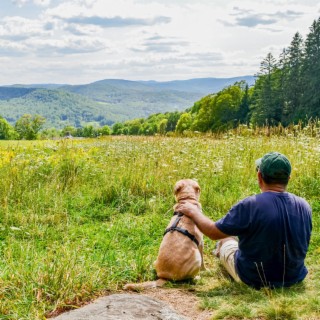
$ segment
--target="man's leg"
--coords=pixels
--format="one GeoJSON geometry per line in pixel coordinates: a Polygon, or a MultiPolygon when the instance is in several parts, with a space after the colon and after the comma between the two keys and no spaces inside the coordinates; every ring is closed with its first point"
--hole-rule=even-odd
{"type": "Polygon", "coordinates": [[[216,250],[214,254],[219,258],[221,263],[236,282],[241,282],[241,280],[238,275],[235,268],[235,253],[238,249],[238,242],[235,238],[231,237],[229,237],[219,241],[217,250],[216,250]]]}

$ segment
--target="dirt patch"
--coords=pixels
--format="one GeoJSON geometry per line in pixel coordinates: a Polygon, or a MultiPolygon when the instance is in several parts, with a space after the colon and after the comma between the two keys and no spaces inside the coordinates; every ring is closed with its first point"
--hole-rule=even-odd
{"type": "Polygon", "coordinates": [[[166,303],[179,313],[183,315],[189,319],[196,320],[207,320],[212,318],[213,312],[209,310],[204,310],[200,309],[200,298],[196,297],[194,293],[186,291],[185,289],[159,288],[151,289],[142,292],[141,294],[147,296],[157,299],[166,303]]]}
{"type": "MultiPolygon", "coordinates": [[[[143,290],[138,294],[147,296],[156,299],[165,303],[180,314],[191,320],[210,320],[216,312],[213,310],[201,309],[201,302],[204,300],[198,296],[197,293],[209,291],[216,286],[220,278],[225,279],[221,272],[222,272],[217,259],[216,259],[211,255],[207,257],[206,262],[207,271],[202,271],[201,276],[195,283],[191,284],[185,283],[186,284],[176,285],[176,287],[170,287],[166,286],[143,290]]],[[[170,282],[167,284],[170,286],[170,282]]],[[[212,249],[207,251],[211,251],[212,249]]]]}

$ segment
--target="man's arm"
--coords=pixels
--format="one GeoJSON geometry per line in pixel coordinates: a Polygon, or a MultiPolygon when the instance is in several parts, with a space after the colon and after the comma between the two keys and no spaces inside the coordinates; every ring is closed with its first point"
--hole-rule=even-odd
{"type": "Polygon", "coordinates": [[[204,215],[198,206],[190,203],[188,202],[184,202],[186,203],[180,203],[175,207],[175,211],[181,212],[182,213],[192,219],[202,233],[209,237],[210,239],[215,240],[222,239],[227,237],[230,236],[220,231],[216,226],[214,221],[204,215]]]}

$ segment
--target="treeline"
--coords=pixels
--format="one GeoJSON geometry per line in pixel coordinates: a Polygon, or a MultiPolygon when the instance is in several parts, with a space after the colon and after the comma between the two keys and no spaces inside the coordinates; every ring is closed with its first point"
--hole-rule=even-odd
{"type": "Polygon", "coordinates": [[[245,82],[239,82],[213,95],[209,95],[196,102],[193,107],[183,112],[169,112],[162,114],[160,113],[152,115],[145,119],[141,118],[127,121],[123,123],[117,123],[112,126],[112,134],[119,135],[119,134],[130,135],[150,135],[159,134],[164,135],[172,132],[179,133],[183,133],[186,131],[197,131],[201,132],[214,131],[231,128],[238,123],[247,123],[248,117],[250,90],[245,82]]]}
{"type": "Polygon", "coordinates": [[[25,114],[20,118],[18,119],[14,126],[10,125],[7,120],[0,116],[0,140],[16,140],[20,139],[33,140],[38,138],[38,134],[46,120],[45,118],[39,115],[35,115],[33,116],[29,114],[25,114]]]}
{"type": "Polygon", "coordinates": [[[260,69],[256,77],[255,85],[249,88],[245,82],[240,82],[226,88],[215,94],[209,95],[194,104],[192,108],[181,113],[177,112],[153,115],[146,119],[137,119],[113,124],[113,134],[139,134],[143,135],[164,134],[171,132],[181,133],[186,131],[213,132],[219,132],[234,128],[240,124],[245,124],[253,127],[258,126],[276,126],[281,125],[285,127],[290,124],[307,123],[312,119],[320,118],[320,18],[312,23],[309,33],[304,40],[298,31],[294,36],[289,47],[284,49],[277,60],[270,52],[261,63],[260,69]]]}
{"type": "Polygon", "coordinates": [[[44,123],[45,125],[46,119],[39,115],[24,114],[21,118],[18,119],[13,127],[7,120],[0,116],[0,140],[30,140],[51,138],[62,137],[95,137],[107,135],[111,135],[111,128],[106,125],[102,127],[97,128],[90,125],[83,127],[76,128],[72,126],[66,126],[64,129],[60,130],[54,128],[42,130],[44,123]]]}

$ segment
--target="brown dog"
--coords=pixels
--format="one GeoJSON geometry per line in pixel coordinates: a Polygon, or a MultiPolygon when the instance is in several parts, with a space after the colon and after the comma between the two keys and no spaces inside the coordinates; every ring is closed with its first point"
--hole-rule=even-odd
{"type": "MultiPolygon", "coordinates": [[[[198,274],[202,267],[204,270],[203,255],[203,236],[202,234],[191,219],[177,212],[175,212],[166,230],[159,249],[158,257],[154,264],[159,280],[147,282],[139,284],[128,284],[124,286],[124,290],[139,290],[161,286],[168,280],[175,280],[175,281],[193,278],[198,274]]],[[[174,188],[174,192],[177,203],[175,206],[181,201],[188,201],[201,207],[199,202],[200,188],[196,181],[189,179],[185,179],[177,182],[174,188]]]]}

